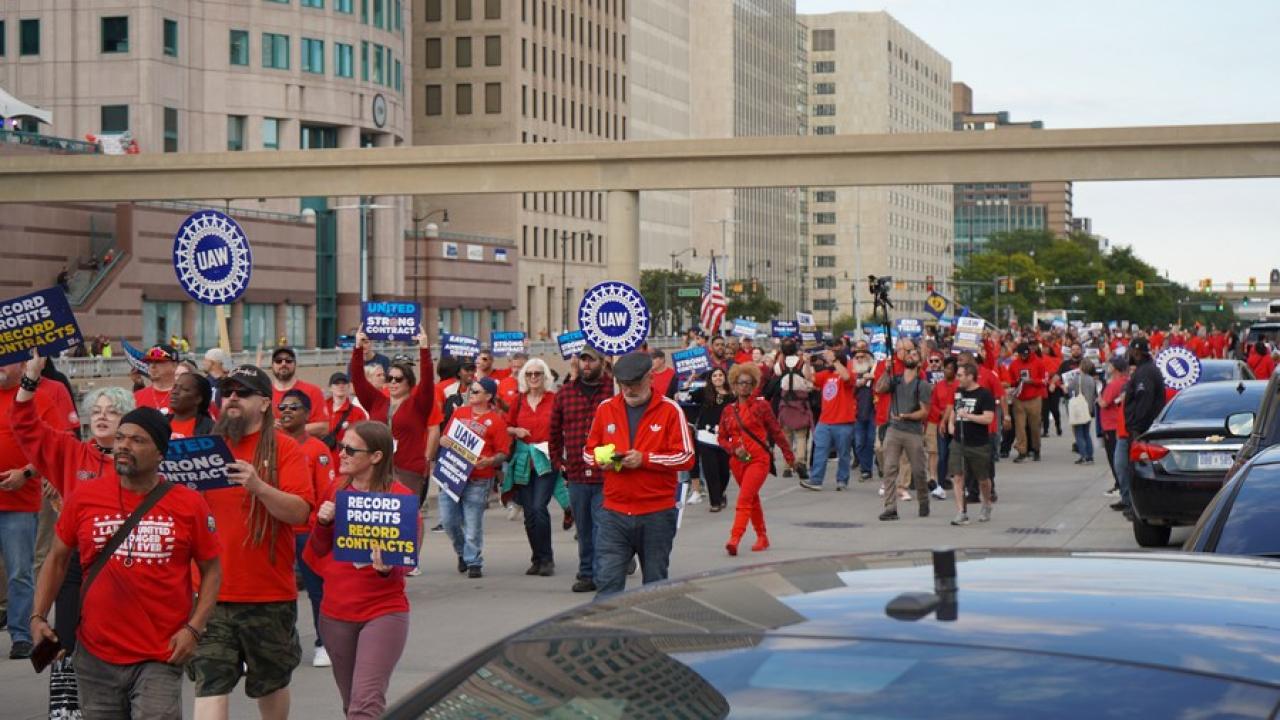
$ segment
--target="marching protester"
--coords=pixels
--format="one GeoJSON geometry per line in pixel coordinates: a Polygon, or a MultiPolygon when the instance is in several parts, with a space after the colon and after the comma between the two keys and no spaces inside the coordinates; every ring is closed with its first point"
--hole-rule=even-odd
{"type": "Polygon", "coordinates": [[[944,419],[949,434],[954,440],[948,449],[949,461],[948,472],[952,478],[957,514],[950,524],[960,526],[968,524],[967,499],[964,489],[966,476],[972,476],[978,484],[982,504],[978,518],[979,522],[989,522],[992,509],[991,458],[988,434],[995,415],[996,401],[990,392],[977,382],[977,366],[965,363],[957,366],[955,374],[954,402],[945,410],[944,419]]]}
{"type": "MultiPolygon", "coordinates": [[[[512,407],[520,391],[519,386],[520,371],[529,359],[528,352],[518,351],[508,356],[508,367],[500,371],[495,371],[495,378],[500,373],[504,373],[498,382],[498,396],[506,407],[512,407]]],[[[549,382],[553,379],[550,374],[547,378],[549,382]]]]}
{"type": "Polygon", "coordinates": [[[307,432],[318,437],[327,431],[327,420],[324,414],[324,395],[320,388],[297,377],[296,372],[297,364],[296,353],[292,347],[282,346],[275,349],[272,354],[271,376],[272,386],[271,400],[273,405],[279,404],[285,392],[295,389],[305,392],[311,401],[311,408],[307,423],[307,432]]]}
{"type": "Polygon", "coordinates": [[[170,412],[169,401],[176,377],[179,353],[172,345],[158,344],[149,349],[142,359],[146,363],[150,384],[135,392],[135,402],[138,407],[152,407],[166,414],[170,412]]]}
{"type": "Polygon", "coordinates": [[[887,372],[877,380],[876,391],[883,396],[887,395],[890,403],[889,422],[883,441],[884,468],[886,488],[884,510],[879,517],[881,521],[898,519],[897,506],[899,495],[895,490],[902,456],[907,456],[918,503],[919,517],[928,517],[930,492],[927,483],[926,461],[923,442],[924,424],[928,416],[931,400],[932,386],[920,376],[918,353],[909,345],[907,358],[902,365],[903,371],[901,377],[887,372]]]}
{"type": "Polygon", "coordinates": [[[337,467],[339,460],[337,453],[338,445],[345,436],[346,430],[351,426],[368,418],[365,410],[353,402],[350,380],[347,374],[342,372],[334,372],[329,379],[330,397],[325,406],[328,427],[327,432],[319,438],[331,450],[333,467],[337,467]]]}
{"type": "Polygon", "coordinates": [[[489,377],[473,380],[467,390],[467,404],[454,411],[450,423],[461,423],[483,439],[484,443],[480,456],[473,468],[460,498],[455,499],[443,491],[439,497],[439,512],[444,530],[449,536],[458,559],[458,571],[472,578],[481,578],[483,574],[483,519],[493,481],[499,469],[509,456],[511,439],[503,415],[495,409],[494,402],[497,392],[497,382],[489,377]]]}
{"type": "MultiPolygon", "coordinates": [[[[318,499],[330,495],[335,478],[334,466],[328,448],[317,438],[308,434],[306,430],[307,420],[311,413],[309,395],[296,388],[286,392],[276,407],[279,417],[278,428],[295,441],[306,459],[314,495],[318,499]]],[[[313,627],[317,628],[312,664],[316,667],[328,667],[331,661],[325,648],[319,622],[319,614],[324,591],[323,578],[303,559],[303,551],[307,544],[311,522],[294,525],[295,547],[297,558],[297,569],[301,576],[312,609],[313,627]]]]}
{"type": "Polygon", "coordinates": [[[169,398],[171,438],[184,438],[211,434],[215,423],[210,413],[213,395],[212,387],[206,377],[195,373],[184,373],[176,379],[169,398]]]}
{"type": "Polygon", "coordinates": [[[853,453],[859,469],[859,482],[871,480],[875,463],[876,429],[876,410],[875,395],[873,391],[875,363],[874,359],[865,343],[859,343],[854,349],[853,362],[850,369],[854,379],[855,417],[853,427],[853,453]]]}
{"type": "Polygon", "coordinates": [[[760,496],[760,489],[772,471],[773,459],[772,444],[778,444],[789,469],[795,465],[795,456],[768,402],[754,395],[761,380],[761,370],[753,362],[734,365],[729,374],[729,382],[737,399],[721,416],[717,438],[720,447],[731,456],[729,464],[740,487],[735,516],[725,548],[730,557],[737,555],[738,546],[749,522],[758,539],[751,549],[754,553],[770,548],[760,496]]]}
{"type": "Polygon", "coordinates": [[[1042,404],[1047,393],[1047,375],[1044,365],[1039,358],[1033,356],[1030,345],[1025,341],[1016,346],[1016,356],[1008,367],[1009,384],[1015,387],[1013,405],[1013,419],[1015,435],[1015,448],[1018,454],[1012,462],[1021,463],[1028,457],[1040,461],[1041,420],[1042,404]]]}
{"type": "Polygon", "coordinates": [[[1260,339],[1253,344],[1247,360],[1247,364],[1253,372],[1256,379],[1269,379],[1275,370],[1275,364],[1271,356],[1271,352],[1265,340],[1260,339]]]}
{"type": "MultiPolygon", "coordinates": [[[[373,547],[371,564],[339,562],[333,558],[337,492],[415,494],[413,490],[395,479],[392,435],[386,424],[366,421],[354,424],[339,447],[341,485],[329,488],[320,503],[308,545],[307,556],[314,561],[327,589],[320,604],[318,632],[325,636],[333,673],[341,697],[344,716],[350,720],[381,717],[386,707],[386,692],[393,672],[407,643],[411,610],[405,590],[406,567],[387,565],[379,547],[373,547]]],[[[421,520],[417,537],[421,543],[421,520]]]]}
{"type": "Polygon", "coordinates": [[[667,579],[677,520],[676,497],[679,470],[689,470],[694,460],[694,446],[681,408],[674,401],[651,391],[652,359],[645,353],[629,353],[614,363],[614,375],[622,393],[599,404],[583,450],[583,461],[604,472],[604,495],[602,521],[596,538],[597,568],[595,579],[599,599],[624,590],[628,564],[638,555],[644,584],[667,579]]]}
{"type": "Polygon", "coordinates": [[[1129,344],[1128,352],[1133,362],[1122,398],[1122,430],[1118,431],[1118,437],[1115,458],[1117,479],[1120,489],[1120,501],[1112,505],[1113,509],[1120,509],[1128,519],[1133,517],[1130,483],[1132,476],[1132,467],[1129,456],[1130,441],[1139,437],[1149,428],[1164,406],[1166,400],[1164,380],[1150,353],[1149,341],[1139,336],[1129,344]]]}
{"type": "MultiPolygon", "coordinates": [[[[1128,380],[1129,363],[1124,356],[1117,355],[1111,357],[1108,363],[1109,376],[1098,401],[1105,450],[1108,458],[1108,466],[1113,476],[1113,488],[1108,491],[1108,495],[1119,496],[1121,492],[1117,459],[1118,439],[1123,423],[1123,414],[1122,407],[1124,390],[1128,380]]],[[[1121,507],[1115,509],[1123,510],[1128,504],[1127,499],[1117,503],[1121,507]]]]}
{"type": "MultiPolygon", "coordinates": [[[[956,356],[948,356],[940,363],[940,374],[933,384],[928,421],[926,425],[926,438],[931,431],[935,438],[934,442],[936,450],[935,457],[932,462],[937,485],[931,485],[933,497],[945,501],[947,487],[956,488],[950,481],[949,458],[951,439],[950,429],[945,421],[946,410],[954,401],[954,397],[958,384],[956,377],[958,364],[956,356]]],[[[962,485],[957,492],[965,492],[962,485]]]]}
{"type": "Polygon", "coordinates": [[[1087,358],[1080,361],[1078,369],[1072,373],[1070,381],[1063,386],[1068,398],[1068,418],[1074,434],[1076,448],[1079,456],[1075,464],[1094,464],[1094,451],[1092,438],[1093,420],[1093,411],[1097,404],[1098,394],[1097,380],[1094,374],[1095,370],[1093,362],[1087,358]]]}
{"type": "Polygon", "coordinates": [[[191,664],[195,678],[195,719],[200,720],[226,720],[230,693],[244,676],[246,696],[256,701],[262,718],[285,718],[289,715],[291,674],[302,658],[296,623],[295,539],[291,527],[307,522],[314,504],[314,490],[305,459],[294,440],[274,427],[271,380],[266,372],[253,365],[240,365],[220,382],[224,406],[213,431],[225,440],[235,460],[228,477],[235,487],[204,492],[223,543],[223,578],[217,602],[191,664]]]}
{"type": "Polygon", "coordinates": [[[828,348],[823,353],[824,369],[818,369],[812,364],[806,365],[806,377],[815,388],[821,388],[821,413],[813,434],[813,448],[812,467],[809,479],[799,479],[799,485],[810,490],[821,490],[825,479],[829,454],[833,446],[837,454],[836,479],[836,490],[847,489],[850,473],[850,456],[853,444],[853,429],[857,410],[854,397],[855,378],[848,369],[846,359],[828,348]]]}
{"type": "Polygon", "coordinates": [[[728,375],[723,369],[714,368],[708,373],[706,384],[699,394],[702,398],[694,425],[697,442],[696,447],[701,477],[707,490],[711,512],[719,512],[727,506],[726,492],[730,476],[729,453],[715,441],[722,418],[723,409],[733,402],[734,396],[728,380],[728,375]]]}
{"type": "MultiPolygon", "coordinates": [[[[803,375],[803,358],[799,353],[794,341],[784,341],[780,352],[773,366],[772,397],[767,398],[776,406],[776,416],[788,442],[797,454],[796,472],[803,477],[807,474],[808,452],[814,421],[810,408],[809,398],[812,388],[803,375]]],[[[790,477],[793,469],[788,468],[782,477],[790,477]]]]}
{"type": "Polygon", "coordinates": [[[605,368],[601,355],[594,349],[586,345],[576,357],[579,371],[574,379],[563,385],[553,400],[549,434],[549,446],[552,463],[565,477],[568,484],[571,505],[576,523],[579,560],[573,592],[596,592],[595,580],[599,571],[596,554],[596,542],[603,516],[603,476],[598,469],[585,462],[583,450],[597,407],[613,395],[614,381],[605,368]]]}
{"type": "Polygon", "coordinates": [[[507,431],[513,439],[509,474],[506,480],[516,488],[517,499],[523,510],[525,529],[531,552],[531,564],[525,575],[553,576],[554,572],[551,523],[548,506],[561,481],[559,472],[552,465],[549,454],[552,409],[555,395],[549,369],[544,361],[536,358],[523,363],[518,375],[519,393],[508,410],[506,418],[507,431]]]}

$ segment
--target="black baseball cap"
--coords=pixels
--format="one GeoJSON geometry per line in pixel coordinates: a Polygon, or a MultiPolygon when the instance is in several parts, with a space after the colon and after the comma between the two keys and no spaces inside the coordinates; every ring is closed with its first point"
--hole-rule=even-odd
{"type": "Polygon", "coordinates": [[[239,366],[229,374],[223,377],[219,383],[219,391],[225,395],[231,388],[239,386],[252,391],[267,398],[272,398],[272,382],[265,371],[255,366],[246,364],[239,366]]]}
{"type": "Polygon", "coordinates": [[[273,363],[281,354],[288,354],[296,363],[296,352],[292,347],[282,346],[276,348],[271,355],[273,363]]]}
{"type": "Polygon", "coordinates": [[[344,373],[340,372],[335,372],[330,377],[328,383],[329,385],[338,384],[348,384],[350,381],[349,377],[344,373]]]}

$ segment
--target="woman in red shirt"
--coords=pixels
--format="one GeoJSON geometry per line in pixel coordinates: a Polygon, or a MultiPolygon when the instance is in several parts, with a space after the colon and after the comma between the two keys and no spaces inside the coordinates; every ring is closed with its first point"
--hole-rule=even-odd
{"type": "Polygon", "coordinates": [[[364,332],[359,332],[349,367],[349,375],[357,396],[370,419],[389,424],[393,439],[393,462],[395,478],[417,493],[421,492],[426,480],[426,444],[427,422],[432,410],[434,399],[433,369],[428,337],[422,332],[418,337],[422,381],[418,382],[412,365],[408,363],[394,363],[387,375],[389,396],[383,394],[365,377],[365,354],[372,355],[372,345],[364,332]]]}
{"type": "Polygon", "coordinates": [[[1117,446],[1118,434],[1123,423],[1123,412],[1122,403],[1125,386],[1128,380],[1128,362],[1123,356],[1117,355],[1109,360],[1110,376],[1098,400],[1098,409],[1100,422],[1103,432],[1104,444],[1108,460],[1108,465],[1112,472],[1115,484],[1108,494],[1119,495],[1119,477],[1115,468],[1115,453],[1117,446]]]}
{"type": "MultiPolygon", "coordinates": [[[[339,562],[332,558],[336,492],[415,494],[411,489],[394,479],[392,434],[384,424],[366,421],[350,427],[340,448],[342,484],[331,491],[319,507],[307,550],[307,562],[324,577],[325,591],[320,610],[320,627],[347,718],[377,718],[385,711],[388,682],[404,650],[409,630],[410,609],[404,585],[408,567],[386,565],[378,548],[374,547],[371,564],[339,562]]],[[[421,540],[421,521],[417,537],[421,540]]]]}
{"type": "Polygon", "coordinates": [[[458,571],[467,573],[470,578],[482,578],[483,521],[485,509],[494,478],[498,470],[509,456],[512,437],[508,434],[505,419],[494,408],[494,399],[497,393],[497,383],[491,377],[471,381],[467,391],[467,404],[454,411],[445,432],[446,437],[453,424],[460,423],[482,438],[484,443],[477,461],[474,465],[465,487],[456,500],[447,492],[441,492],[439,499],[441,523],[451,542],[458,557],[458,571]]]}
{"type": "Polygon", "coordinates": [[[768,402],[753,395],[761,380],[761,371],[756,365],[747,363],[734,365],[729,371],[729,381],[738,401],[725,408],[721,415],[717,439],[720,447],[730,454],[730,470],[741,486],[730,536],[725,548],[729,555],[736,555],[739,543],[749,521],[755,529],[757,540],[751,551],[763,551],[770,546],[766,531],[763,509],[759,493],[769,473],[772,462],[772,449],[767,442],[771,441],[780,447],[788,468],[794,468],[795,456],[768,402]]]}
{"type": "Polygon", "coordinates": [[[525,363],[517,376],[519,393],[511,404],[506,416],[507,432],[515,440],[512,451],[511,478],[516,488],[516,499],[522,507],[527,538],[531,549],[531,564],[525,575],[553,576],[554,570],[550,517],[548,507],[556,486],[558,476],[551,464],[547,450],[550,437],[551,413],[555,393],[550,388],[551,381],[549,369],[542,359],[532,358],[525,363]]]}

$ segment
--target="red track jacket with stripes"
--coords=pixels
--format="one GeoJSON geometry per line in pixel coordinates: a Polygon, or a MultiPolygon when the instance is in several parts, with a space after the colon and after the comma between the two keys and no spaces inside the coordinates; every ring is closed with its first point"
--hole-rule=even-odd
{"type": "Polygon", "coordinates": [[[673,508],[676,503],[677,471],[690,469],[694,462],[694,447],[688,425],[678,403],[654,392],[641,418],[633,446],[631,442],[624,396],[617,395],[601,403],[596,413],[584,447],[583,460],[589,467],[598,467],[593,454],[597,447],[613,444],[616,456],[620,457],[633,448],[643,453],[641,465],[634,469],[615,469],[614,464],[604,468],[604,509],[631,515],[647,514],[673,508]]]}

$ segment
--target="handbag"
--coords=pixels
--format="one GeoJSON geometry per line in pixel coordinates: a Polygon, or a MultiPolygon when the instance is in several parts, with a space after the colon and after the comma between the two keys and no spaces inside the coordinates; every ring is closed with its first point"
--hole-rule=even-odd
{"type": "MultiPolygon", "coordinates": [[[[140,503],[109,539],[88,569],[81,584],[80,599],[82,605],[90,586],[116,551],[149,511],[166,495],[173,485],[166,481],[160,481],[143,499],[140,503]]],[[[42,639],[32,650],[31,660],[36,673],[40,673],[65,649],[60,640],[42,639]]]]}
{"type": "Polygon", "coordinates": [[[776,464],[772,450],[772,445],[763,441],[747,428],[743,422],[738,403],[735,402],[732,406],[736,418],[743,433],[766,450],[769,454],[770,460],[770,465],[769,474],[777,476],[776,464]]]}
{"type": "Polygon", "coordinates": [[[1093,420],[1091,410],[1088,402],[1082,394],[1077,393],[1072,396],[1068,402],[1068,414],[1069,424],[1073,425],[1082,425],[1087,424],[1093,420]]]}

